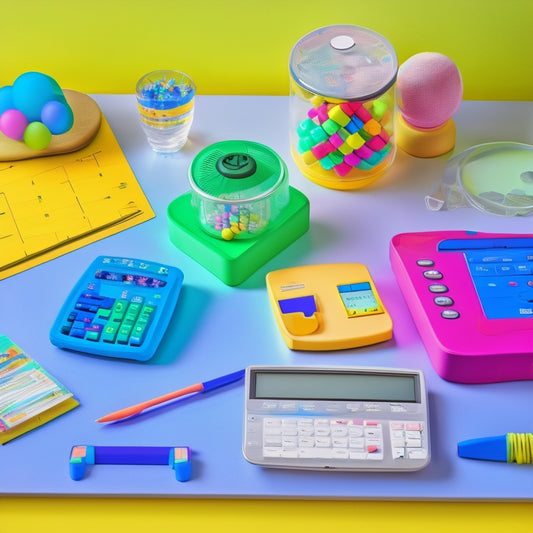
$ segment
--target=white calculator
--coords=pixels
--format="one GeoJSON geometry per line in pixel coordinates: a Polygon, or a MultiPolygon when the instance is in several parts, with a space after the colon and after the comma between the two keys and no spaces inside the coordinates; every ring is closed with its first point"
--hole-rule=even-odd
{"type": "Polygon", "coordinates": [[[245,383],[246,394],[243,445],[243,456],[251,463],[268,467],[300,469],[330,469],[350,471],[414,471],[424,468],[430,461],[430,445],[427,394],[422,371],[395,368],[262,366],[258,365],[246,368],[245,383]]]}

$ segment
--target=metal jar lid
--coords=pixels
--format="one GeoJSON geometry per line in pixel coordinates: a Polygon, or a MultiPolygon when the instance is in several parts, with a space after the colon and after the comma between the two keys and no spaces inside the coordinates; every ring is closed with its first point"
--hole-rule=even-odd
{"type": "Polygon", "coordinates": [[[369,29],[351,25],[335,25],[318,29],[306,35],[296,43],[291,52],[289,63],[290,72],[294,81],[305,90],[332,99],[355,101],[375,98],[387,91],[395,82],[398,69],[398,62],[394,48],[383,36],[369,29]]]}

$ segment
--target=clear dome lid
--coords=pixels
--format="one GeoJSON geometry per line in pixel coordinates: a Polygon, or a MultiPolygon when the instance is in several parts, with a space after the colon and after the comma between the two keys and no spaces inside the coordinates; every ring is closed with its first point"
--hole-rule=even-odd
{"type": "Polygon", "coordinates": [[[426,206],[432,210],[449,209],[472,206],[483,212],[503,216],[523,216],[533,213],[533,146],[514,142],[493,142],[473,146],[448,161],[439,188],[434,195],[426,196],[426,206]]]}
{"type": "Polygon", "coordinates": [[[298,41],[291,51],[289,65],[291,76],[298,85],[312,93],[339,100],[366,100],[378,96],[390,88],[395,82],[398,69],[398,62],[394,48],[383,36],[369,29],[351,25],[335,25],[318,29],[308,34],[298,41]]]}
{"type": "Polygon", "coordinates": [[[198,153],[192,162],[189,171],[189,179],[192,189],[205,198],[213,200],[249,201],[263,198],[277,191],[282,183],[287,179],[285,168],[280,157],[272,150],[264,145],[250,141],[237,140],[219,142],[209,146],[198,153]]]}

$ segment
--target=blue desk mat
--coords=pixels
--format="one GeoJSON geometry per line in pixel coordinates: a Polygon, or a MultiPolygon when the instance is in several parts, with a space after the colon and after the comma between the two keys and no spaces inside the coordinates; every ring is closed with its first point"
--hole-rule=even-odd
{"type": "MultiPolygon", "coordinates": [[[[291,163],[288,148],[275,127],[285,120],[286,97],[229,98],[205,97],[198,100],[198,126],[184,150],[175,156],[159,157],[147,148],[135,114],[133,96],[105,96],[98,99],[157,215],[154,219],[6,279],[0,285],[0,329],[76,394],[81,406],[42,427],[0,447],[0,493],[5,495],[132,496],[248,498],[467,500],[532,500],[531,466],[460,459],[457,455],[457,442],[470,438],[530,431],[533,390],[530,381],[470,386],[443,381],[433,370],[390,267],[387,244],[395,233],[420,230],[461,229],[488,231],[526,232],[531,227],[527,219],[489,217],[473,209],[439,214],[427,212],[423,200],[429,182],[437,184],[444,162],[415,160],[399,154],[393,169],[377,186],[355,194],[324,189],[303,178],[291,163]],[[268,469],[249,464],[242,455],[243,383],[236,383],[204,395],[184,399],[121,423],[103,426],[94,420],[108,413],[200,381],[208,380],[244,367],[251,364],[390,366],[423,370],[429,394],[432,459],[428,467],[413,473],[356,473],[300,471],[268,469]],[[288,164],[292,184],[311,200],[311,229],[237,287],[229,287],[174,246],[168,238],[165,213],[170,200],[187,191],[186,168],[198,149],[223,135],[257,139],[257,124],[263,125],[261,140],[278,151],[288,164]],[[47,337],[54,318],[75,281],[96,256],[108,254],[141,257],[178,266],[184,272],[184,284],[176,310],[156,357],[145,363],[108,359],[65,351],[51,345],[47,337]],[[265,276],[271,270],[302,264],[334,262],[360,262],[366,264],[394,323],[393,338],[385,343],[353,350],[313,353],[288,350],[279,334],[266,293],[265,276]],[[81,482],[70,480],[68,463],[71,447],[76,444],[111,446],[190,446],[192,453],[192,476],[189,482],[177,482],[170,469],[158,466],[96,465],[81,482]],[[226,115],[237,104],[243,117],[232,126],[226,115]],[[257,120],[249,123],[244,117],[255,115],[257,120]]],[[[466,130],[458,144],[480,138],[488,119],[482,103],[464,108],[480,120],[461,123],[466,130]]],[[[492,103],[492,113],[509,114],[509,127],[501,126],[502,134],[511,134],[518,117],[503,104],[492,103]]]]}

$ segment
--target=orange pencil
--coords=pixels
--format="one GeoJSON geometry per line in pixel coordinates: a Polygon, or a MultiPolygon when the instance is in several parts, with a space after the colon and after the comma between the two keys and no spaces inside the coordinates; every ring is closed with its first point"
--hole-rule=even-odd
{"type": "Polygon", "coordinates": [[[95,421],[101,423],[118,421],[138,414],[147,409],[174,399],[194,393],[203,392],[207,392],[214,389],[234,382],[240,380],[244,375],[245,369],[229,374],[204,382],[200,382],[161,396],[117,411],[104,416],[95,421]]]}

